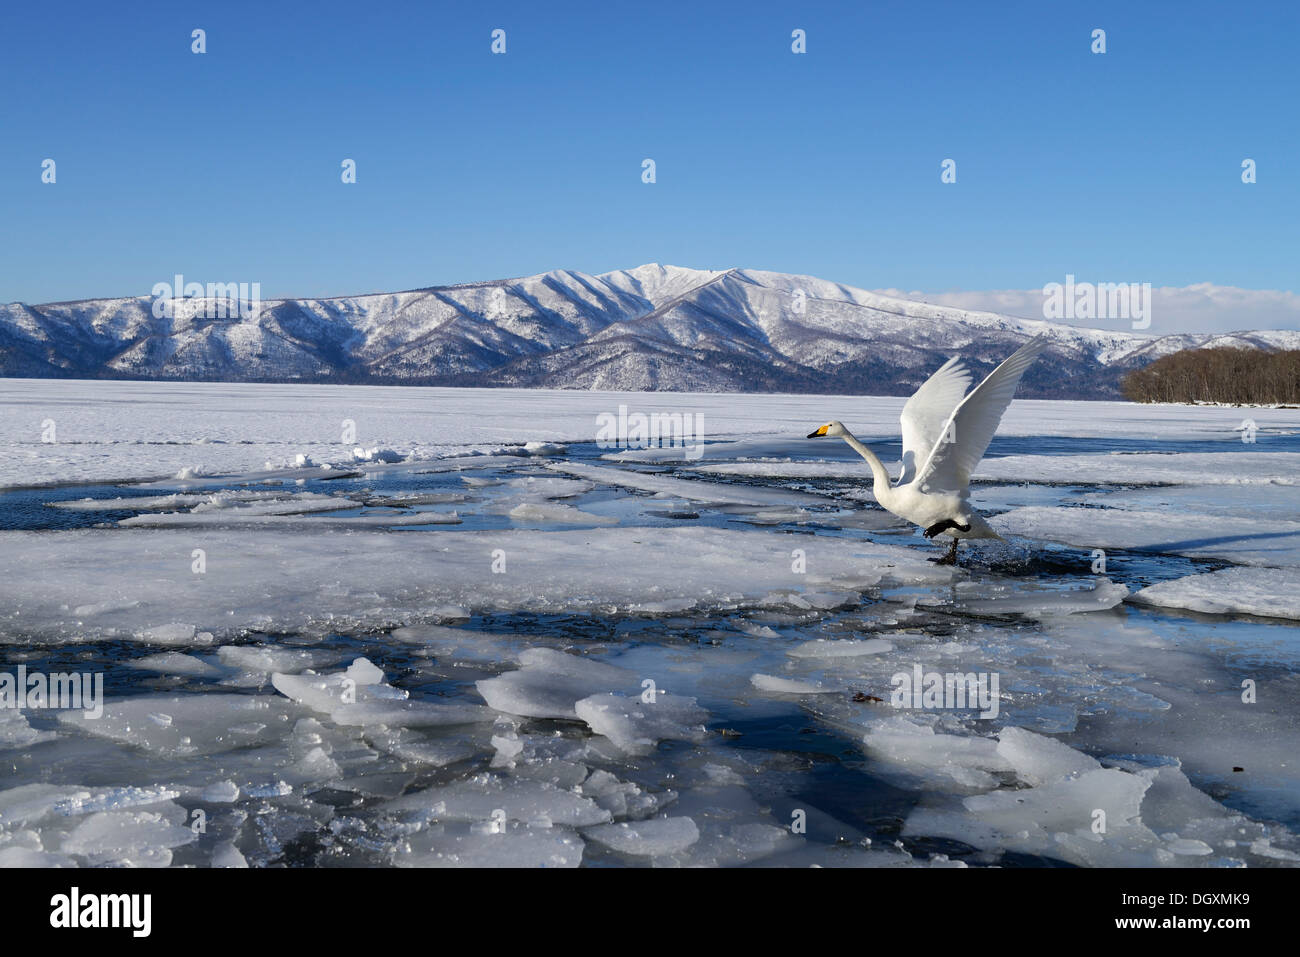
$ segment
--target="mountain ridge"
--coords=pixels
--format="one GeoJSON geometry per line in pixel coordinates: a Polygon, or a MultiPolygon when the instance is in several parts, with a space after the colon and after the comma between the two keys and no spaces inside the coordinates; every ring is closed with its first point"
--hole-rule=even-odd
{"type": "Polygon", "coordinates": [[[1052,342],[1023,382],[1022,396],[1117,399],[1119,379],[1129,370],[1181,349],[1211,345],[1300,348],[1300,332],[1276,330],[1192,334],[1109,331],[896,298],[813,277],[740,268],[701,270],[652,263],[595,275],[560,269],[530,276],[353,296],[265,300],[254,318],[221,317],[210,299],[187,300],[199,315],[155,316],[153,296],[0,305],[0,372],[2,376],[237,381],[287,381],[595,389],[638,391],[908,393],[951,354],[962,353],[977,374],[990,369],[1031,335],[1045,334],[1052,342]]]}

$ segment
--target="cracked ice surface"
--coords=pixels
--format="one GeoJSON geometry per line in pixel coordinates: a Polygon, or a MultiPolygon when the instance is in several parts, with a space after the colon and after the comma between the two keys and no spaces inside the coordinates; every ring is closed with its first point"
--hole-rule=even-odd
{"type": "Polygon", "coordinates": [[[1296,412],[1258,409],[1259,442],[1242,447],[1239,410],[1015,402],[971,492],[1012,541],[972,546],[957,570],[929,563],[934,547],[872,505],[865,466],[846,449],[802,439],[834,413],[885,454],[902,400],[847,397],[638,396],[632,401],[705,413],[709,439],[698,461],[662,448],[620,452],[590,446],[596,415],[629,398],[578,394],[116,383],[45,383],[8,389],[3,484],[104,483],[0,497],[0,673],[95,671],[105,678],[103,717],[50,708],[0,709],[0,865],[732,866],[983,866],[1035,861],[1096,866],[1294,866],[1300,863],[1300,772],[1295,757],[1300,661],[1295,625],[1296,412]],[[997,678],[996,709],[894,699],[898,677],[921,673],[997,678]],[[20,425],[42,403],[57,403],[61,443],[40,445],[20,425]],[[358,420],[357,442],[337,442],[340,419],[358,420]]]}

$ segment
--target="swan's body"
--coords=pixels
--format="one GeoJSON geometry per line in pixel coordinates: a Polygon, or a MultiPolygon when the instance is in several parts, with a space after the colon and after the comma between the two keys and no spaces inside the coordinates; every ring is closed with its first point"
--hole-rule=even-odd
{"type": "Polygon", "coordinates": [[[902,471],[897,483],[892,484],[888,472],[877,456],[836,420],[824,425],[808,437],[840,436],[865,459],[873,472],[873,496],[884,509],[924,529],[926,538],[944,534],[952,537],[951,549],[945,561],[954,562],[958,540],[965,538],[1001,538],[968,501],[970,475],[984,454],[1024,372],[1048,343],[1042,337],[1033,339],[998,366],[968,395],[971,375],[959,358],[952,358],[934,373],[905,404],[901,416],[903,450],[902,471]]]}

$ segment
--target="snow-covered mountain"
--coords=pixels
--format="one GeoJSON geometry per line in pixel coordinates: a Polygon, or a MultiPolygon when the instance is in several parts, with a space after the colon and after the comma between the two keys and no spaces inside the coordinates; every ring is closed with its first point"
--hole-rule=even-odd
{"type": "Polygon", "coordinates": [[[899,393],[910,391],[950,354],[960,353],[981,369],[990,368],[1030,335],[1045,332],[1054,342],[1025,378],[1022,396],[1113,398],[1122,373],[1171,352],[1194,346],[1226,344],[1300,349],[1300,332],[1285,331],[1165,336],[1097,330],[897,299],[811,277],[747,270],[708,271],[651,264],[597,276],[562,270],[524,278],[344,298],[267,300],[254,318],[203,318],[217,310],[200,308],[194,317],[157,318],[152,297],[0,306],[0,376],[278,381],[291,380],[626,390],[899,393]]]}

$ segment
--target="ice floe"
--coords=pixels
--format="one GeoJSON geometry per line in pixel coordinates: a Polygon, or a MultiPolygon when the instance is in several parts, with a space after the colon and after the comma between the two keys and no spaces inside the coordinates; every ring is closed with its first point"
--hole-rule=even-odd
{"type": "Polygon", "coordinates": [[[452,532],[404,538],[400,550],[386,532],[317,530],[289,537],[271,532],[206,528],[201,533],[180,529],[10,533],[12,548],[0,553],[0,601],[6,606],[6,642],[27,634],[78,642],[96,635],[176,646],[259,630],[273,622],[281,630],[381,627],[425,622],[450,605],[479,610],[569,611],[683,601],[695,608],[736,608],[751,605],[832,608],[879,584],[947,583],[954,575],[908,549],[840,538],[792,543],[787,537],[700,527],[659,529],[629,550],[627,533],[616,529],[452,532]],[[32,582],[21,571],[33,565],[63,569],[59,577],[32,582]],[[206,573],[195,573],[192,554],[197,547],[206,553],[206,573]],[[109,609],[93,615],[76,615],[74,609],[91,606],[109,609]],[[506,574],[492,574],[493,561],[504,556],[506,574]],[[806,571],[792,551],[796,545],[805,552],[806,571]],[[817,592],[828,585],[853,591],[817,592]],[[188,620],[174,620],[180,607],[188,620]]]}
{"type": "Polygon", "coordinates": [[[1134,602],[1211,614],[1242,614],[1300,620],[1300,568],[1292,566],[1281,568],[1234,567],[1199,575],[1193,575],[1155,584],[1142,589],[1133,596],[1134,602]]]}
{"type": "Polygon", "coordinates": [[[994,517],[991,522],[999,532],[1089,548],[1142,550],[1205,558],[1217,558],[1241,564],[1300,566],[1300,521],[1281,517],[1266,520],[1181,512],[1174,521],[1167,512],[1071,507],[1036,507],[1019,508],[994,517]]]}

